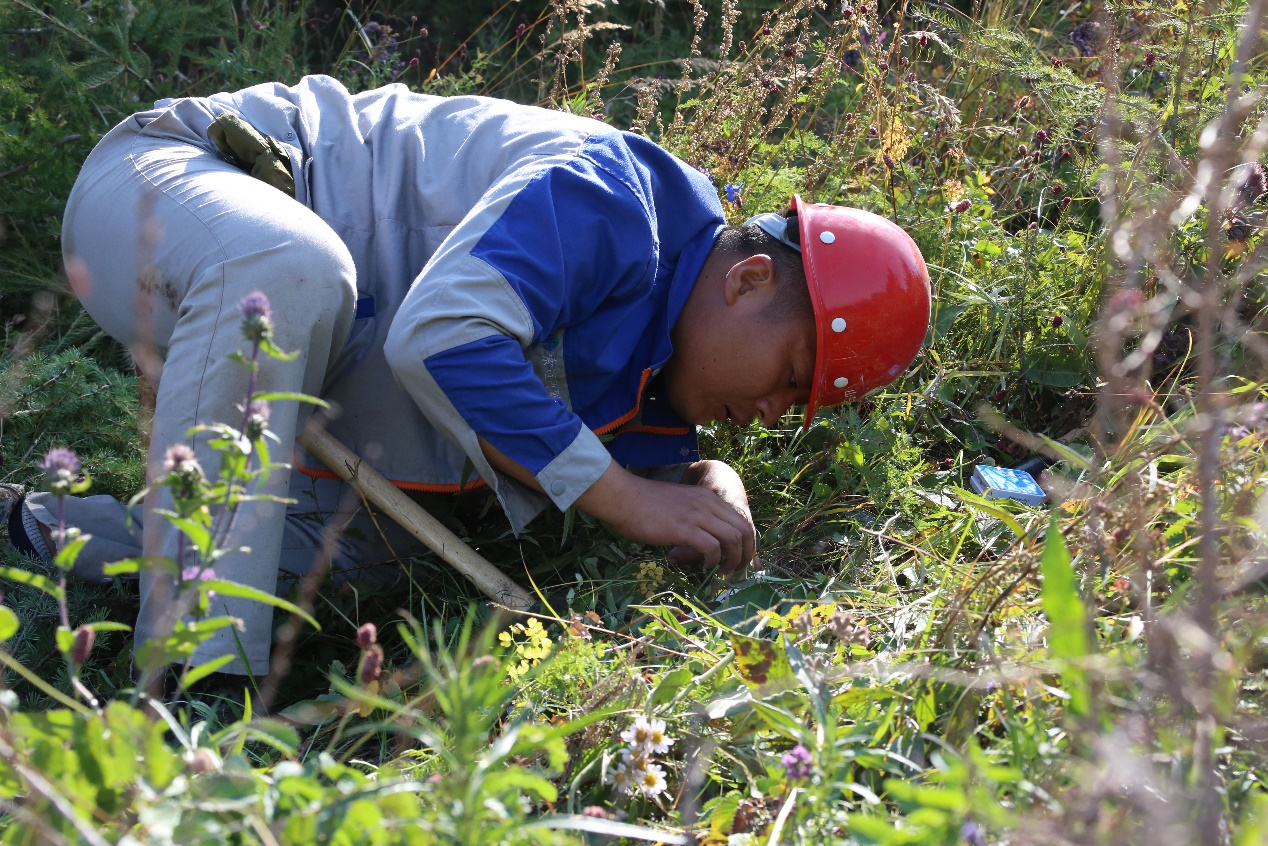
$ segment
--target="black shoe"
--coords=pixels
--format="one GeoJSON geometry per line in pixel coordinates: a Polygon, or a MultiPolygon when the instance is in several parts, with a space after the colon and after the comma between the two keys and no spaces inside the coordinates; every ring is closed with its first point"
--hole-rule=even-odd
{"type": "MultiPolygon", "coordinates": [[[[0,519],[7,527],[10,544],[19,552],[27,556],[48,560],[51,556],[42,555],[28,534],[28,527],[23,518],[23,505],[27,489],[21,485],[9,483],[0,483],[0,519]]],[[[39,546],[44,546],[42,537],[39,546]]]]}

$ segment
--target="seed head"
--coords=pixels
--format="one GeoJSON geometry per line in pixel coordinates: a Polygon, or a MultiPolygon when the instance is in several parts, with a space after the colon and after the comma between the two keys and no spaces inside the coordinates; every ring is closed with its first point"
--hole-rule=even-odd
{"type": "Polygon", "coordinates": [[[950,206],[951,211],[958,214],[966,212],[972,207],[972,202],[968,198],[964,198],[957,201],[950,206]]]}
{"type": "Polygon", "coordinates": [[[377,639],[377,629],[374,623],[368,622],[359,627],[356,634],[356,644],[362,649],[367,649],[376,643],[377,639]]]}
{"type": "Polygon", "coordinates": [[[1072,197],[1068,195],[1062,197],[1060,203],[1063,209],[1069,206],[1072,202],[1072,197]]]}
{"type": "Polygon", "coordinates": [[[1062,194],[1064,190],[1064,186],[1060,183],[1054,183],[1049,186],[1049,191],[1054,195],[1058,196],[1062,194]]]}
{"type": "Polygon", "coordinates": [[[1036,144],[1041,145],[1047,142],[1049,138],[1048,130],[1040,129],[1034,133],[1034,140],[1036,144]]]}
{"type": "Polygon", "coordinates": [[[1064,321],[1063,316],[1059,315],[1055,315],[1051,320],[1051,324],[1053,328],[1058,328],[1062,326],[1064,321]]]}
{"type": "Polygon", "coordinates": [[[76,667],[82,666],[88,659],[95,641],[95,630],[82,625],[75,630],[70,655],[71,660],[76,667]]]}
{"type": "Polygon", "coordinates": [[[1027,146],[1023,143],[1018,146],[1018,155],[1024,157],[1029,154],[1029,150],[1027,146]]]}
{"type": "Polygon", "coordinates": [[[1144,61],[1145,66],[1150,68],[1154,66],[1157,61],[1158,55],[1154,51],[1150,50],[1145,54],[1144,61]]]}
{"type": "Polygon", "coordinates": [[[267,427],[271,411],[269,404],[266,400],[251,400],[246,411],[246,422],[244,434],[247,438],[253,441],[262,436],[267,427]]]}
{"type": "Polygon", "coordinates": [[[1064,59],[1060,58],[1053,58],[1051,63],[1054,68],[1060,67],[1064,65],[1064,59]]]}
{"type": "Polygon", "coordinates": [[[376,680],[382,667],[383,657],[383,652],[380,646],[376,644],[372,644],[369,649],[363,651],[358,672],[358,679],[362,685],[367,685],[376,680]]]}
{"type": "Polygon", "coordinates": [[[527,27],[525,23],[520,23],[516,29],[516,39],[522,39],[526,32],[527,27]]]}
{"type": "Polygon", "coordinates": [[[924,48],[928,46],[929,42],[929,38],[927,34],[922,33],[917,39],[917,43],[919,47],[924,48]]]}

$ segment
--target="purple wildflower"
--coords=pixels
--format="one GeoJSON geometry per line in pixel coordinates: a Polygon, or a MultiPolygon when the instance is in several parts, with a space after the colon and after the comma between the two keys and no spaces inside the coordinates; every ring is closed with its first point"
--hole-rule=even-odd
{"type": "Polygon", "coordinates": [[[965,822],[962,826],[960,832],[960,837],[961,841],[972,846],[986,846],[986,841],[984,832],[980,826],[975,822],[970,820],[965,822]]]}
{"type": "Polygon", "coordinates": [[[239,307],[245,319],[249,320],[261,318],[270,319],[271,313],[269,299],[261,292],[257,291],[243,297],[239,303],[239,307]]]}
{"type": "Polygon", "coordinates": [[[367,649],[376,643],[377,635],[377,629],[374,623],[368,622],[358,628],[355,639],[358,646],[363,649],[367,649]]]}
{"type": "Polygon", "coordinates": [[[79,473],[81,466],[79,459],[73,451],[65,448],[53,448],[47,453],[40,466],[50,478],[51,481],[68,476],[73,476],[79,473]]]}
{"type": "Polygon", "coordinates": [[[727,202],[737,206],[741,205],[741,199],[740,192],[743,187],[743,182],[736,184],[726,184],[724,187],[727,202]]]}
{"type": "Polygon", "coordinates": [[[962,213],[966,212],[972,207],[972,201],[966,198],[965,199],[961,199],[950,205],[950,210],[955,213],[962,213]]]}
{"type": "Polygon", "coordinates": [[[789,778],[795,780],[806,778],[810,775],[812,759],[810,752],[803,745],[799,744],[781,757],[781,762],[789,778]]]}
{"type": "MultiPolygon", "coordinates": [[[[204,568],[197,565],[191,565],[183,568],[181,574],[181,579],[182,583],[189,583],[198,580],[208,580],[215,579],[216,575],[213,568],[209,567],[204,568]]],[[[208,599],[214,598],[216,594],[215,591],[210,590],[206,592],[208,599]]]]}
{"type": "Polygon", "coordinates": [[[174,444],[166,450],[164,461],[164,469],[169,472],[176,471],[182,471],[190,463],[196,462],[194,451],[188,446],[184,444],[174,444]]]}
{"type": "Polygon", "coordinates": [[[272,326],[270,305],[268,299],[262,292],[257,291],[243,297],[238,304],[243,316],[243,334],[249,339],[257,343],[271,336],[272,326]]]}
{"type": "Polygon", "coordinates": [[[48,452],[40,465],[45,474],[45,478],[51,492],[59,496],[71,493],[71,487],[74,483],[81,469],[81,464],[76,454],[71,450],[64,448],[54,448],[48,452]]]}
{"type": "Polygon", "coordinates": [[[168,474],[167,482],[170,486],[174,497],[180,499],[187,499],[193,495],[197,486],[204,478],[204,474],[191,448],[184,444],[175,444],[166,451],[163,465],[168,474]]]}
{"type": "Polygon", "coordinates": [[[1083,56],[1088,57],[1094,55],[1099,47],[1101,40],[1101,27],[1096,21],[1084,21],[1072,30],[1069,37],[1083,56]]]}

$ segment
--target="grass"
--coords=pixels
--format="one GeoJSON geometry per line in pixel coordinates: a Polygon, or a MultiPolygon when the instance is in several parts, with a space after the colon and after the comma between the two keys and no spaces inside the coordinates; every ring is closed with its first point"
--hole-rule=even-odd
{"type": "MultiPolygon", "coordinates": [[[[995,0],[964,14],[940,7],[787,5],[504,7],[460,33],[401,6],[134,3],[131,16],[105,4],[15,2],[0,12],[7,61],[0,70],[0,212],[7,236],[0,260],[0,300],[7,315],[0,375],[0,479],[34,484],[48,447],[73,446],[100,491],[126,497],[142,486],[138,385],[123,351],[93,328],[56,278],[58,213],[79,162],[108,126],[160,96],[209,93],[312,71],[333,72],[355,89],[395,80],[436,93],[486,93],[582,112],[646,133],[740,194],[730,218],[784,205],[790,192],[883,212],[911,231],[929,262],[937,300],[930,340],[903,381],[802,431],[791,416],[775,428],[706,427],[701,452],[733,463],[749,483],[762,571],[729,592],[578,515],[548,514],[516,541],[495,512],[438,509],[487,558],[550,597],[556,614],[536,620],[490,614],[470,587],[427,556],[412,562],[418,587],[390,595],[355,584],[321,589],[310,607],[322,629],[300,625],[278,719],[188,703],[160,715],[131,696],[126,634],[104,631],[77,676],[99,702],[78,701],[56,638],[58,602],[29,585],[12,584],[3,603],[17,614],[5,653],[42,681],[6,675],[17,697],[0,698],[0,836],[7,842],[595,842],[604,837],[711,843],[1257,843],[1265,836],[1265,545],[1263,200],[1244,187],[1264,148],[1263,55],[1247,38],[1265,4],[1069,6],[995,0]],[[1032,509],[974,495],[968,481],[977,463],[1012,465],[1037,453],[1050,458],[1048,504],[1032,509]],[[630,795],[613,784],[636,715],[661,721],[674,744],[651,756],[666,778],[665,791],[630,795]],[[377,644],[356,643],[365,622],[377,624],[377,644]]],[[[69,622],[132,622],[133,590],[122,580],[103,588],[69,585],[69,622]]],[[[32,568],[6,549],[3,566],[32,568]]]]}

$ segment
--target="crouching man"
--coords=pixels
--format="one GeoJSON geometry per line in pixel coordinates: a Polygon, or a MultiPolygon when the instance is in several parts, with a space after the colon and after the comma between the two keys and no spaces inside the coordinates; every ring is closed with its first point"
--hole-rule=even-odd
{"type": "MultiPolygon", "coordinates": [[[[927,271],[915,243],[896,225],[865,211],[792,200],[787,212],[761,214],[739,227],[727,227],[716,190],[702,174],[646,139],[592,120],[493,99],[420,95],[397,84],[353,96],[332,78],[317,76],[207,97],[165,101],[113,128],[90,154],[69,199],[63,229],[65,255],[88,270],[76,293],[94,320],[151,366],[157,394],[148,471],[156,479],[169,446],[185,443],[206,468],[217,462],[191,426],[241,419],[246,373],[229,358],[242,345],[240,301],[260,291],[269,300],[274,343],[299,357],[262,365],[256,390],[318,394],[340,411],[326,427],[403,489],[423,492],[488,486],[517,533],[544,507],[582,509],[633,540],[671,548],[672,556],[730,573],[754,556],[755,534],[743,483],[729,465],[699,458],[694,427],[712,421],[776,423],[794,405],[805,405],[807,426],[817,409],[851,401],[901,375],[925,337],[931,304],[927,271]]],[[[217,562],[217,576],[274,592],[281,576],[309,571],[321,550],[323,524],[306,516],[340,512],[338,480],[298,449],[292,472],[273,472],[262,493],[295,498],[295,506],[253,502],[235,522],[226,547],[246,547],[217,562]]],[[[162,519],[128,524],[123,505],[103,496],[66,503],[66,521],[94,537],[79,559],[85,572],[124,556],[177,556],[177,532],[162,519]]],[[[8,526],[15,546],[48,557],[56,519],[46,495],[10,491],[8,526]]],[[[236,658],[225,671],[263,673],[270,655],[271,607],[228,597],[227,610],[244,621],[245,664],[236,658]]],[[[340,513],[362,532],[344,532],[327,566],[348,571],[389,557],[365,515],[340,513]]],[[[291,453],[307,412],[295,402],[275,402],[269,420],[283,456],[291,453]]],[[[143,573],[137,639],[148,638],[162,615],[156,573],[143,573]]],[[[202,644],[194,664],[237,653],[231,632],[202,644]]]]}

